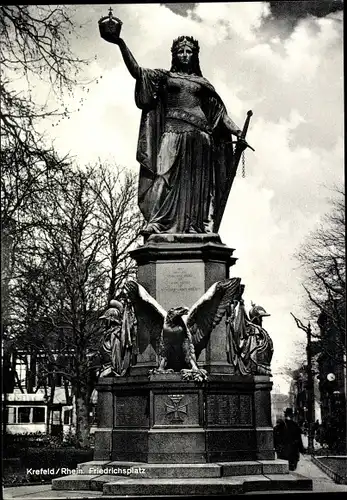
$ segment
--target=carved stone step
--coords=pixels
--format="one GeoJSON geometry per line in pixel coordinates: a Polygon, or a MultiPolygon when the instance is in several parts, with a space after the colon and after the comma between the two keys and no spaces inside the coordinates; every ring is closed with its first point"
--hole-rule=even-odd
{"type": "Polygon", "coordinates": [[[87,491],[103,491],[103,495],[108,496],[112,495],[118,497],[135,496],[163,495],[194,496],[222,495],[241,494],[249,492],[270,491],[312,491],[312,480],[294,473],[289,474],[279,474],[257,475],[211,478],[125,478],[121,476],[101,475],[102,476],[78,475],[54,479],[52,485],[52,490],[87,491]]]}

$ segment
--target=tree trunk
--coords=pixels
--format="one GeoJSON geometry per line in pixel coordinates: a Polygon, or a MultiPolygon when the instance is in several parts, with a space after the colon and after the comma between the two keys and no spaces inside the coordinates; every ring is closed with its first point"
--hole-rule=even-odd
{"type": "Polygon", "coordinates": [[[11,354],[3,352],[2,369],[3,390],[3,404],[2,408],[3,414],[2,426],[3,436],[6,432],[6,427],[8,422],[7,420],[8,394],[13,393],[15,384],[14,378],[14,373],[11,361],[11,354]]]}
{"type": "MultiPolygon", "coordinates": [[[[48,435],[52,433],[52,424],[51,420],[52,416],[52,410],[54,402],[55,388],[54,379],[52,376],[51,381],[50,393],[47,399],[47,418],[46,431],[48,435]]],[[[45,386],[45,390],[46,396],[48,395],[47,386],[46,384],[45,386]]]]}
{"type": "Polygon", "coordinates": [[[32,349],[29,354],[30,358],[29,362],[29,366],[27,372],[27,391],[29,394],[34,392],[35,381],[36,377],[36,355],[32,349]]]}
{"type": "Polygon", "coordinates": [[[89,448],[90,446],[89,435],[90,437],[89,406],[89,402],[88,391],[85,389],[80,387],[76,388],[75,395],[76,419],[76,435],[78,447],[83,448],[89,448]]]}

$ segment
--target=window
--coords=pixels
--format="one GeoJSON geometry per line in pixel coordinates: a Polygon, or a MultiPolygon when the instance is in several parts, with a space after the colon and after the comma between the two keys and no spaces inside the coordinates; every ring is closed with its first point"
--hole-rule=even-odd
{"type": "Polygon", "coordinates": [[[16,408],[14,407],[9,407],[7,408],[6,409],[6,419],[5,421],[9,424],[17,423],[16,422],[16,408]]]}
{"type": "Polygon", "coordinates": [[[61,423],[61,411],[59,410],[54,410],[51,415],[51,421],[52,425],[60,425],[61,423]]]}
{"type": "Polygon", "coordinates": [[[69,425],[71,424],[72,414],[72,410],[65,410],[64,415],[64,423],[65,425],[69,425]]]}
{"type": "Polygon", "coordinates": [[[45,408],[43,407],[34,407],[33,410],[33,418],[32,422],[35,423],[45,423],[45,408]]]}
{"type": "Polygon", "coordinates": [[[23,359],[17,359],[16,362],[16,370],[18,377],[19,380],[22,387],[25,387],[26,385],[27,366],[23,359]]]}
{"type": "Polygon", "coordinates": [[[30,423],[30,407],[19,407],[18,410],[18,423],[30,423]]]}

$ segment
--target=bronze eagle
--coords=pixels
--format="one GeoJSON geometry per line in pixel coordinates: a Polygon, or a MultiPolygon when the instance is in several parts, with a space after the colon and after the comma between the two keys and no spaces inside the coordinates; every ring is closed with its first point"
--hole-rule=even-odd
{"type": "Polygon", "coordinates": [[[191,308],[180,306],[172,308],[167,312],[146,290],[142,285],[132,280],[128,281],[125,285],[125,291],[133,306],[138,323],[142,322],[150,333],[150,342],[159,358],[157,367],[152,373],[181,372],[182,378],[201,381],[207,378],[207,371],[198,367],[197,360],[201,352],[208,344],[212,331],[220,322],[231,302],[240,299],[243,291],[240,278],[232,278],[214,283],[191,308]]]}

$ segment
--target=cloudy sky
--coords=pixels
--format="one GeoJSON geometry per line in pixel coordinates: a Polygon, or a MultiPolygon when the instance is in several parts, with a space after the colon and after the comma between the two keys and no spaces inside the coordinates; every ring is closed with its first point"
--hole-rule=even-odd
{"type": "MultiPolygon", "coordinates": [[[[271,315],[264,325],[272,336],[275,349],[273,364],[275,387],[287,390],[287,384],[280,375],[284,366],[290,366],[297,355],[298,343],[304,343],[303,332],[297,329],[290,312],[305,318],[301,283],[302,274],[292,255],[329,207],[330,186],[343,184],[343,118],[342,19],[341,2],[255,2],[113,5],[113,13],[123,21],[122,35],[141,66],[152,68],[169,68],[171,40],[182,34],[194,36],[200,43],[200,61],[203,74],[215,87],[222,98],[232,119],[242,128],[247,111],[252,109],[254,113],[247,138],[256,151],[246,153],[246,179],[239,172],[234,182],[220,231],[222,241],[234,249],[238,261],[231,271],[231,276],[240,276],[246,286],[244,298],[248,307],[252,300],[262,305],[271,315]]],[[[97,20],[108,12],[109,5],[91,5],[75,5],[77,22],[83,24],[79,38],[72,41],[77,54],[93,59],[84,77],[98,77],[98,83],[90,84],[88,92],[76,89],[73,102],[68,103],[70,107],[79,110],[56,126],[49,128],[58,149],[76,156],[78,163],[94,162],[98,158],[138,170],[135,155],[140,114],[134,103],[134,81],[125,69],[118,47],[104,41],[99,37],[97,20]]]]}

